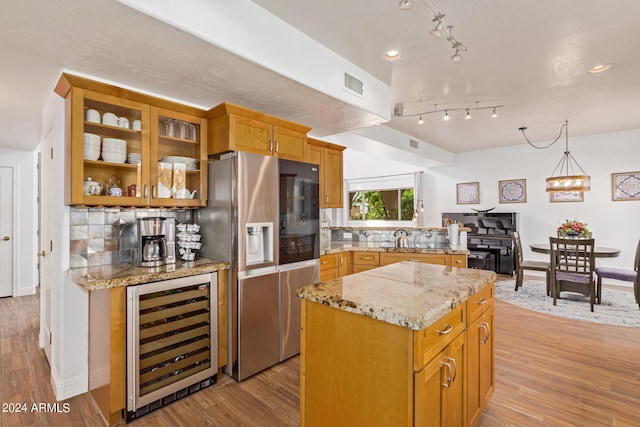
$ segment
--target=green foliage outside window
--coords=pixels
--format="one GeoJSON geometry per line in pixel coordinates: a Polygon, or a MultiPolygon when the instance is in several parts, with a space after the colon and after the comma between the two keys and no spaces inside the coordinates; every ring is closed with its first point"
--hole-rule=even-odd
{"type": "Polygon", "coordinates": [[[382,190],[364,191],[349,192],[350,208],[349,220],[387,220],[391,221],[406,220],[412,220],[414,209],[414,192],[412,188],[407,189],[382,190]],[[400,218],[398,218],[398,212],[400,212],[400,218]]]}

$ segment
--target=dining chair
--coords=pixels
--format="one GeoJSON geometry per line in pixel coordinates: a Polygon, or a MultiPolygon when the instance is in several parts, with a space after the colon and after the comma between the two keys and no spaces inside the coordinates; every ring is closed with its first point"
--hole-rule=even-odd
{"type": "Polygon", "coordinates": [[[518,287],[522,287],[523,282],[524,270],[544,271],[545,273],[547,297],[550,295],[550,263],[543,261],[523,260],[523,255],[521,242],[519,232],[513,230],[512,235],[514,250],[516,277],[515,291],[518,291],[518,287]]]}
{"type": "Polygon", "coordinates": [[[596,288],[594,274],[595,268],[594,245],[594,239],[568,239],[564,238],[550,237],[551,261],[551,290],[553,297],[553,305],[556,305],[556,301],[559,296],[560,292],[573,292],[582,294],[590,298],[590,308],[593,313],[596,296],[596,288]]]}
{"type": "Polygon", "coordinates": [[[610,267],[596,267],[595,272],[597,277],[596,290],[597,305],[601,303],[601,297],[602,279],[605,278],[613,279],[628,282],[632,282],[634,285],[634,291],[636,303],[640,306],[640,277],[639,273],[640,259],[640,239],[639,241],[636,250],[633,270],[610,267]]]}

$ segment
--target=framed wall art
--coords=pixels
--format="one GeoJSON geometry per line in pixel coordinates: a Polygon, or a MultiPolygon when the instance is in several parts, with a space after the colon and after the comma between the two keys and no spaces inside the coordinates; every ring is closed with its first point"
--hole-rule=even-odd
{"type": "Polygon", "coordinates": [[[516,179],[514,180],[505,180],[499,181],[499,203],[526,203],[526,179],[516,179]]]}
{"type": "Polygon", "coordinates": [[[468,183],[458,183],[456,187],[457,204],[479,204],[479,182],[470,182],[468,183]]]}
{"type": "Polygon", "coordinates": [[[636,172],[612,173],[612,197],[613,201],[640,200],[640,171],[636,172]]]}
{"type": "Polygon", "coordinates": [[[550,192],[550,202],[584,202],[584,193],[576,191],[568,191],[566,192],[550,192]]]}

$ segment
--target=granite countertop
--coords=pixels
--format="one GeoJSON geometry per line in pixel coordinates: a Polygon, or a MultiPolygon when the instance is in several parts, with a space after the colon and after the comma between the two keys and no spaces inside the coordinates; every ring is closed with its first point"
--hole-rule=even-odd
{"type": "Polygon", "coordinates": [[[434,265],[416,262],[404,261],[298,289],[297,293],[298,297],[414,330],[422,330],[429,326],[466,300],[485,286],[495,281],[496,272],[490,271],[434,265]]]}
{"type": "Polygon", "coordinates": [[[205,258],[200,258],[191,262],[178,262],[156,267],[141,267],[133,264],[125,263],[69,269],[67,273],[73,282],[89,291],[141,284],[208,273],[229,269],[229,263],[205,258]]]}
{"type": "Polygon", "coordinates": [[[331,242],[330,246],[321,251],[322,255],[338,253],[349,251],[367,251],[382,252],[405,253],[443,254],[456,254],[467,255],[470,253],[467,249],[460,246],[449,246],[438,248],[397,248],[389,243],[386,243],[390,246],[381,246],[382,242],[352,242],[342,241],[340,242],[331,242]]]}

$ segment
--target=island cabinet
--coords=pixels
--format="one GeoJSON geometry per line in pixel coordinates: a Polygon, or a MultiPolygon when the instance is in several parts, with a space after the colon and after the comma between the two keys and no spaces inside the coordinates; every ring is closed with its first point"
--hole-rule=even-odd
{"type": "Polygon", "coordinates": [[[395,252],[385,252],[380,254],[380,264],[381,266],[403,261],[414,261],[432,264],[443,265],[457,267],[467,267],[466,259],[466,255],[439,253],[417,253],[395,252]]]}
{"type": "Polygon", "coordinates": [[[320,208],[343,208],[343,157],[342,152],[347,148],[338,145],[310,138],[307,142],[308,149],[306,162],[320,165],[320,208]]]}
{"type": "Polygon", "coordinates": [[[306,134],[311,128],[229,103],[223,103],[211,109],[208,114],[210,132],[208,142],[208,154],[216,156],[232,151],[250,152],[292,160],[305,161],[306,155],[306,134]]]}
{"type": "Polygon", "coordinates": [[[353,259],[352,252],[346,251],[347,252],[342,252],[338,254],[338,261],[339,277],[345,276],[353,273],[353,259]]]}
{"type": "Polygon", "coordinates": [[[494,391],[495,370],[494,361],[494,342],[493,338],[494,324],[494,287],[487,287],[467,300],[468,309],[467,313],[468,333],[468,367],[467,371],[468,395],[467,401],[469,424],[475,426],[494,391]]]}
{"type": "Polygon", "coordinates": [[[345,277],[318,287],[309,286],[298,291],[302,299],[301,358],[301,425],[309,427],[330,425],[421,426],[470,426],[477,422],[478,411],[470,413],[471,401],[478,405],[474,390],[482,390],[481,412],[490,396],[486,384],[493,384],[493,370],[486,358],[493,359],[493,334],[486,334],[486,326],[477,327],[484,322],[491,324],[492,306],[489,300],[481,305],[476,303],[483,297],[474,298],[475,294],[462,301],[456,299],[473,288],[476,294],[492,294],[494,275],[468,273],[477,270],[459,269],[453,273],[439,266],[404,262],[345,277]],[[430,315],[440,311],[443,304],[455,307],[432,322],[430,315]],[[479,313],[469,305],[483,307],[469,329],[467,321],[479,313]],[[477,345],[490,345],[478,351],[472,342],[477,337],[481,338],[477,345]],[[406,313],[396,308],[412,306],[406,313]],[[429,315],[420,317],[421,306],[429,315]],[[476,277],[481,280],[467,280],[476,277]]]}
{"type": "Polygon", "coordinates": [[[206,206],[207,164],[206,140],[207,124],[203,117],[204,111],[63,73],[55,91],[66,100],[66,155],[68,162],[65,179],[65,203],[71,205],[110,206],[193,207],[206,206]],[[98,144],[92,153],[85,151],[85,137],[94,139],[98,144]],[[118,155],[113,153],[114,140],[125,141],[125,150],[118,155]],[[89,192],[84,188],[87,181],[101,184],[101,189],[89,192]],[[113,121],[107,121],[104,115],[111,115],[113,121]],[[89,110],[96,117],[88,116],[89,110]]]}

